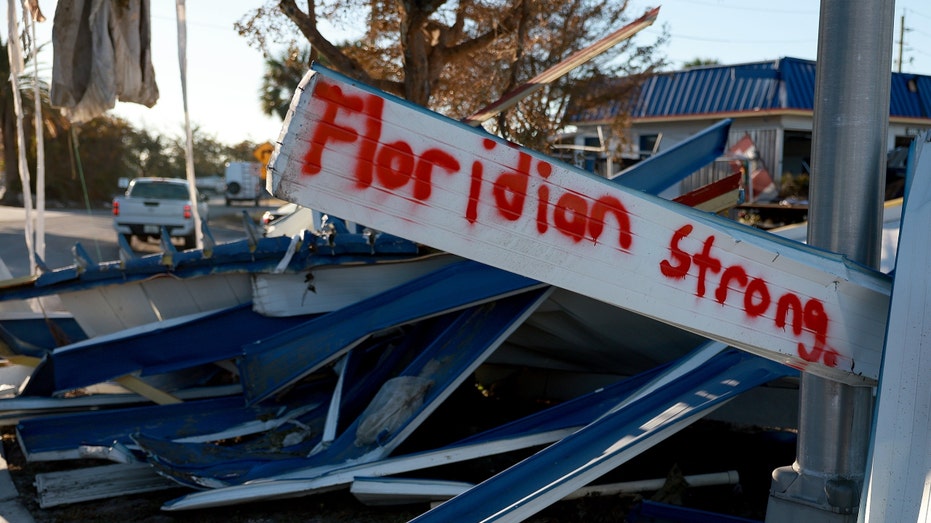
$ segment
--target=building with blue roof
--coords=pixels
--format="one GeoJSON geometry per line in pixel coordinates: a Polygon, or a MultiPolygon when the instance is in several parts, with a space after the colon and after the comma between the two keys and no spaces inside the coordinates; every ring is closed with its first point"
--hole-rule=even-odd
{"type": "MultiPolygon", "coordinates": [[[[584,109],[570,105],[566,120],[576,128],[562,137],[559,143],[565,150],[574,149],[576,162],[600,175],[611,177],[630,164],[673,146],[690,136],[725,118],[732,118],[728,147],[733,146],[747,135],[755,145],[758,159],[772,176],[776,186],[789,177],[807,179],[811,151],[816,65],[814,61],[786,57],[775,60],[734,65],[703,66],[678,71],[658,73],[648,76],[627,96],[584,109]],[[607,131],[618,117],[626,114],[629,127],[624,138],[609,137],[607,131]],[[606,151],[617,151],[621,154],[609,155],[606,151]]],[[[887,145],[889,150],[908,145],[916,134],[931,128],[931,76],[893,72],[890,93],[890,114],[887,145]]],[[[725,176],[718,171],[730,171],[726,161],[691,176],[675,193],[663,195],[672,197],[725,176]]]]}

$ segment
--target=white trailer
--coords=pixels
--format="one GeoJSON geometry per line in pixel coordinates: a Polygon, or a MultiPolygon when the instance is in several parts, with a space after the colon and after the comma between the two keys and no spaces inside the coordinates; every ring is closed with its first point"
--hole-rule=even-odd
{"type": "Polygon", "coordinates": [[[226,165],[225,174],[225,181],[226,185],[225,198],[226,205],[230,206],[234,201],[251,201],[255,206],[259,205],[261,199],[265,194],[264,182],[261,176],[261,165],[257,162],[232,162],[226,165]]]}

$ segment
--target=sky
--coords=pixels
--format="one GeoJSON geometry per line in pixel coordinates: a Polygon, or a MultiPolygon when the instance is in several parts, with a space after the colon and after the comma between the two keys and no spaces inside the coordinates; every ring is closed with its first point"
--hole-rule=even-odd
{"type": "MultiPolygon", "coordinates": [[[[814,60],[817,56],[819,2],[812,0],[784,0],[780,2],[752,0],[668,0],[664,2],[631,0],[631,18],[636,18],[655,5],[661,6],[657,22],[636,37],[644,43],[652,42],[665,26],[672,37],[661,51],[675,69],[697,58],[715,60],[722,64],[735,64],[789,57],[814,60]]],[[[233,24],[263,4],[264,0],[187,0],[187,38],[188,106],[192,126],[223,143],[234,144],[247,140],[258,143],[277,140],[282,124],[281,119],[264,115],[259,107],[258,97],[264,65],[262,54],[236,33],[233,24]]],[[[151,0],[152,52],[160,98],[153,108],[129,103],[118,103],[112,114],[125,118],[138,128],[169,136],[183,136],[184,120],[177,41],[177,25],[174,0],[151,0]]],[[[901,0],[896,2],[893,50],[893,69],[898,64],[901,18],[905,16],[902,72],[931,75],[931,5],[925,0],[901,0]]],[[[37,25],[39,43],[51,42],[51,27],[57,1],[38,0],[48,21],[37,25]]],[[[51,43],[40,56],[40,75],[51,77],[51,43]]],[[[6,9],[0,34],[7,40],[6,9]]],[[[328,36],[341,37],[331,28],[328,36]]]]}

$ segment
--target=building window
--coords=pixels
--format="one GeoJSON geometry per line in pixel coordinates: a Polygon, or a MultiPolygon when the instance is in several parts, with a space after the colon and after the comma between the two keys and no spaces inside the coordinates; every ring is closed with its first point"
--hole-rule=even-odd
{"type": "Polygon", "coordinates": [[[639,135],[639,156],[641,160],[649,157],[653,155],[659,140],[659,134],[651,134],[647,135],[639,135]]]}

